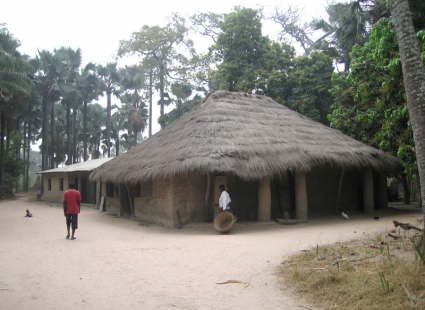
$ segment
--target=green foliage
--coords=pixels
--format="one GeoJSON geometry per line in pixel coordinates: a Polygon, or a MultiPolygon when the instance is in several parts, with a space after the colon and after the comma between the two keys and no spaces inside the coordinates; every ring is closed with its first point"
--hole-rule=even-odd
{"type": "Polygon", "coordinates": [[[356,139],[385,151],[400,158],[406,170],[411,172],[413,177],[417,177],[417,169],[413,137],[404,89],[402,70],[395,31],[391,19],[381,19],[373,26],[367,43],[362,47],[354,46],[351,55],[353,59],[350,64],[351,70],[345,73],[333,75],[333,87],[332,92],[334,99],[333,111],[329,116],[330,126],[336,128],[356,139]]]}
{"type": "Polygon", "coordinates": [[[196,104],[200,102],[202,98],[197,94],[191,99],[189,99],[192,94],[192,87],[184,83],[176,82],[171,85],[172,93],[175,98],[170,101],[175,105],[175,108],[168,113],[166,113],[158,118],[158,122],[163,130],[164,128],[177,119],[186,113],[193,108],[196,104]]]}
{"type": "Polygon", "coordinates": [[[253,9],[243,8],[241,9],[237,8],[236,11],[231,13],[226,16],[224,21],[220,21],[219,25],[222,31],[218,36],[216,44],[211,47],[210,51],[214,57],[214,60],[220,63],[218,67],[212,87],[214,89],[224,89],[232,91],[242,91],[250,93],[257,88],[257,79],[262,67],[263,57],[270,43],[268,37],[262,36],[262,29],[261,19],[258,11],[253,9]]]}
{"type": "Polygon", "coordinates": [[[236,11],[226,16],[224,20],[219,23],[222,32],[218,34],[217,42],[210,49],[216,61],[220,61],[217,71],[213,73],[212,84],[212,89],[222,89],[266,95],[298,112],[324,124],[328,124],[327,116],[332,100],[329,90],[331,86],[331,76],[334,69],[331,58],[320,52],[313,52],[308,55],[295,58],[294,48],[286,44],[282,44],[270,41],[268,37],[262,36],[260,15],[256,10],[237,7],[236,11]]]}
{"type": "Polygon", "coordinates": [[[0,185],[0,199],[14,198],[14,192],[16,181],[20,175],[24,173],[25,161],[19,159],[15,159],[11,157],[4,157],[4,170],[3,181],[0,185]]]}
{"type": "Polygon", "coordinates": [[[425,29],[425,1],[421,0],[409,0],[409,4],[410,10],[412,14],[412,20],[414,25],[415,31],[416,32],[420,31],[425,29]]]}
{"type": "Polygon", "coordinates": [[[330,112],[330,106],[332,102],[332,97],[329,91],[331,88],[331,80],[333,69],[332,59],[328,56],[321,52],[313,52],[308,55],[295,58],[292,63],[292,69],[289,76],[289,84],[291,87],[291,93],[285,101],[285,105],[298,112],[312,119],[327,125],[329,124],[327,116],[330,112]]]}
{"type": "Polygon", "coordinates": [[[425,248],[423,244],[423,240],[425,239],[425,230],[424,232],[423,230],[422,235],[418,243],[415,237],[411,237],[410,240],[412,244],[413,248],[418,255],[422,262],[423,263],[425,264],[425,248]]]}
{"type": "Polygon", "coordinates": [[[171,81],[177,79],[187,81],[197,74],[197,70],[201,62],[201,58],[195,51],[193,42],[189,37],[189,29],[184,18],[175,13],[170,16],[170,21],[165,27],[144,25],[138,32],[133,32],[129,40],[121,40],[119,44],[118,57],[130,55],[137,55],[143,57],[142,64],[145,69],[152,73],[153,82],[159,91],[160,99],[160,114],[164,115],[165,93],[172,83],[171,81]]]}
{"type": "Polygon", "coordinates": [[[6,27],[4,27],[4,24],[0,23],[0,103],[6,101],[15,96],[28,96],[30,95],[33,84],[28,74],[30,67],[26,62],[24,57],[20,55],[17,49],[20,45],[20,42],[11,35],[6,27]]]}

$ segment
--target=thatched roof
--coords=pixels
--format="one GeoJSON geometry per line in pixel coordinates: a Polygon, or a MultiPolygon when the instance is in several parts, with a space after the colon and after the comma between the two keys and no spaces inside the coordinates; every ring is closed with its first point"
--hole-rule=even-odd
{"type": "Polygon", "coordinates": [[[170,176],[194,171],[202,173],[209,172],[232,174],[247,180],[259,179],[267,176],[274,177],[285,174],[288,170],[306,172],[321,165],[329,164],[337,168],[349,169],[370,167],[375,170],[385,172],[396,171],[401,168],[400,161],[396,158],[351,138],[336,130],[316,122],[264,96],[224,91],[217,91],[212,93],[186,114],[162,130],[132,149],[106,163],[91,174],[90,179],[118,183],[122,182],[131,183],[145,182],[153,178],[170,176]]]}

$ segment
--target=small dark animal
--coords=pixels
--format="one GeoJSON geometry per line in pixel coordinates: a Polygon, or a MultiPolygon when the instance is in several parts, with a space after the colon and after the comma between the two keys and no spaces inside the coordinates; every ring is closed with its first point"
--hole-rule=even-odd
{"type": "Polygon", "coordinates": [[[379,220],[379,217],[374,217],[374,220],[379,220]]]}
{"type": "Polygon", "coordinates": [[[27,208],[25,217],[32,217],[33,216],[31,212],[30,212],[27,208]]]}

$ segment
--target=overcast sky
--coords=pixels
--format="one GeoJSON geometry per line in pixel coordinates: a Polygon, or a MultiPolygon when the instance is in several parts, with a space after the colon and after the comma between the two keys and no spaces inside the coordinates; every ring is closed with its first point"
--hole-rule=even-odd
{"type": "MultiPolygon", "coordinates": [[[[308,21],[313,17],[326,17],[325,8],[327,0],[283,0],[279,1],[275,0],[213,0],[202,1],[196,0],[156,0],[151,1],[141,0],[75,0],[71,1],[55,0],[3,0],[1,5],[0,22],[6,23],[8,29],[21,43],[20,52],[33,57],[37,54],[37,49],[53,51],[63,46],[69,46],[74,49],[81,48],[83,59],[83,65],[92,62],[103,65],[114,60],[119,40],[126,40],[130,38],[132,32],[138,31],[143,25],[165,25],[167,16],[174,11],[186,16],[199,12],[229,13],[235,5],[257,9],[259,1],[267,14],[277,7],[285,8],[289,4],[304,8],[303,13],[308,21]]],[[[263,35],[267,35],[274,40],[280,28],[271,22],[263,24],[263,35]]],[[[198,50],[205,49],[209,45],[208,40],[196,45],[198,50]]],[[[155,121],[159,115],[159,107],[152,114],[155,121]]],[[[153,127],[155,132],[160,129],[154,120],[153,127]]],[[[100,98],[99,103],[106,102],[106,98],[100,98]]]]}

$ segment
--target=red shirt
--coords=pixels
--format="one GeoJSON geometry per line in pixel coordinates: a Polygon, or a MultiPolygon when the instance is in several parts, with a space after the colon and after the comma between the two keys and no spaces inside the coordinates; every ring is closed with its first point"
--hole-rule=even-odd
{"type": "Polygon", "coordinates": [[[78,214],[79,212],[78,203],[76,202],[81,201],[81,197],[79,191],[78,191],[74,189],[70,189],[64,192],[63,200],[66,202],[66,214],[78,214]]]}

